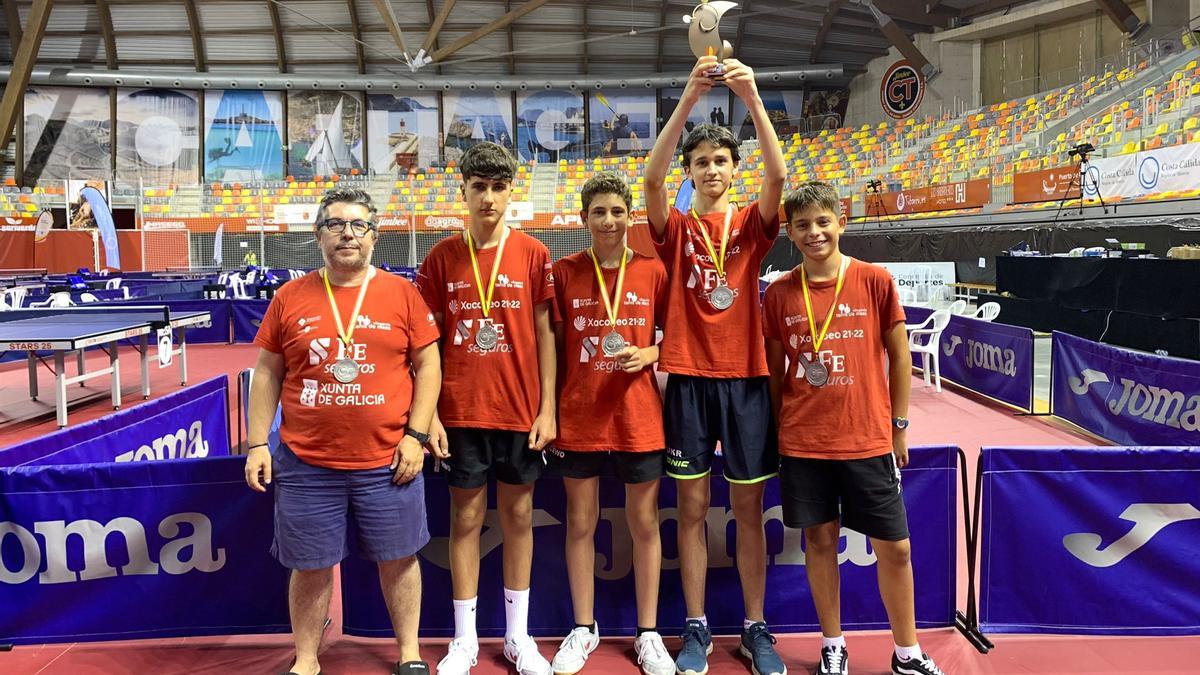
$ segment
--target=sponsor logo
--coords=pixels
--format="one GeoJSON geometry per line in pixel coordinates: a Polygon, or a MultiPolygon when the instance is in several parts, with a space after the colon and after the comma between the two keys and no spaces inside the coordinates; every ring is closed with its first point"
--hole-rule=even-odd
{"type": "Polygon", "coordinates": [[[1161,165],[1158,159],[1152,155],[1148,155],[1142,159],[1138,169],[1138,177],[1139,183],[1143,189],[1150,191],[1157,187],[1161,173],[1161,165]]]}
{"type": "Polygon", "coordinates": [[[796,315],[786,316],[784,322],[785,322],[785,326],[790,327],[796,324],[800,323],[806,319],[806,315],[800,315],[796,315]]]}
{"type": "Polygon", "coordinates": [[[684,251],[686,256],[690,257],[694,255],[696,250],[694,244],[690,240],[685,243],[684,251]]]}
{"type": "Polygon", "coordinates": [[[853,308],[849,305],[844,303],[838,303],[837,317],[860,317],[867,316],[867,308],[853,308]]]}
{"type": "Polygon", "coordinates": [[[798,349],[798,336],[795,334],[790,334],[788,344],[794,349],[798,349]]]}
{"type": "Polygon", "coordinates": [[[501,288],[524,289],[524,282],[512,280],[507,274],[497,274],[496,286],[501,288]]]}
{"type": "MultiPolygon", "coordinates": [[[[1200,394],[1188,395],[1183,392],[1157,386],[1147,385],[1124,377],[1119,380],[1119,394],[1106,400],[1106,407],[1112,416],[1139,417],[1145,421],[1191,432],[1200,431],[1200,394]]],[[[1105,372],[1084,368],[1078,377],[1074,376],[1068,377],[1068,386],[1073,393],[1080,396],[1087,395],[1094,384],[1108,384],[1106,395],[1118,390],[1105,372]]]]}
{"type": "Polygon", "coordinates": [[[299,401],[302,406],[309,407],[315,407],[316,403],[316,398],[318,391],[318,383],[316,380],[304,378],[302,381],[302,389],[299,395],[299,401]]]}
{"type": "Polygon", "coordinates": [[[1200,510],[1188,503],[1135,503],[1126,508],[1118,517],[1134,524],[1123,536],[1101,549],[1102,536],[1091,532],[1075,533],[1064,536],[1063,545],[1073,556],[1092,567],[1107,568],[1117,564],[1147,544],[1163,529],[1173,523],[1200,519],[1200,510]]]}
{"type": "Polygon", "coordinates": [[[599,302],[593,298],[576,298],[572,299],[572,308],[577,309],[595,306],[599,304],[599,302]]]}
{"type": "Polygon", "coordinates": [[[450,293],[470,288],[471,286],[468,282],[460,281],[453,281],[451,282],[447,282],[447,292],[450,293]]]}
{"type": "Polygon", "coordinates": [[[457,300],[451,299],[448,304],[448,308],[451,314],[456,314],[459,312],[460,306],[457,300]]]}
{"type": "Polygon", "coordinates": [[[329,355],[329,349],[332,343],[331,338],[327,337],[321,337],[310,340],[309,349],[309,365],[318,365],[326,359],[329,355]]]}
{"type": "Polygon", "coordinates": [[[586,329],[587,323],[587,319],[582,316],[578,316],[573,320],[573,325],[577,331],[581,332],[586,329]]]}
{"type": "Polygon", "coordinates": [[[425,218],[424,224],[426,228],[439,229],[463,229],[465,224],[462,218],[454,216],[430,216],[425,218]]]}
{"type": "Polygon", "coordinates": [[[904,211],[906,206],[906,194],[903,192],[898,192],[896,198],[895,202],[897,211],[904,211]]]}
{"type": "Polygon", "coordinates": [[[380,322],[372,321],[368,315],[360,315],[356,321],[357,328],[387,331],[392,330],[392,324],[385,322],[380,322]]]}
{"type": "MultiPolygon", "coordinates": [[[[1011,378],[1016,376],[1015,361],[1015,351],[1011,349],[1005,349],[995,345],[968,338],[966,342],[966,364],[968,368],[992,371],[1011,378]]],[[[948,341],[942,345],[942,351],[947,356],[952,356],[963,343],[962,337],[958,335],[950,335],[948,341]]]]}
{"type": "Polygon", "coordinates": [[[551,225],[554,226],[583,227],[583,222],[578,214],[557,214],[552,218],[551,225]]]}
{"type": "Polygon", "coordinates": [[[886,73],[881,83],[880,100],[884,111],[890,116],[896,119],[909,118],[919,106],[923,98],[925,86],[924,77],[904,59],[893,64],[886,73]]]}
{"type": "Polygon", "coordinates": [[[35,521],[31,529],[12,521],[0,522],[0,544],[12,535],[21,556],[7,556],[0,563],[0,583],[22,584],[36,577],[39,584],[61,584],[124,576],[180,575],[193,571],[214,573],[226,566],[225,548],[213,548],[213,524],[205,514],[192,512],[170,514],[158,523],[157,532],[166,540],[157,552],[158,561],[152,560],[143,524],[136,518],[121,516],[104,523],[91,519],[35,521]],[[81,560],[84,568],[76,571],[67,565],[77,567],[81,560]],[[72,555],[68,558],[69,541],[72,555]],[[117,538],[125,547],[117,545],[117,538]]]}
{"type": "Polygon", "coordinates": [[[377,226],[381,228],[389,227],[408,228],[410,225],[410,219],[406,216],[379,216],[376,221],[377,226]]]}
{"type": "Polygon", "coordinates": [[[175,432],[166,434],[134,449],[117,455],[114,461],[119,462],[154,461],[168,459],[207,457],[209,452],[209,445],[204,439],[202,420],[196,420],[187,428],[180,428],[175,432]]]}
{"type": "Polygon", "coordinates": [[[649,306],[649,299],[640,297],[633,291],[625,292],[625,300],[624,304],[628,306],[649,306]]]}

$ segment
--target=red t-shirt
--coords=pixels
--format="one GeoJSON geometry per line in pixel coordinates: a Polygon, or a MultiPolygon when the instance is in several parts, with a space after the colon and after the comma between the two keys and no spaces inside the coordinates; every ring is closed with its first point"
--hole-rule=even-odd
{"type": "MultiPolygon", "coordinates": [[[[467,246],[462,234],[457,233],[436,244],[419,268],[417,284],[424,299],[434,313],[442,315],[443,343],[443,380],[438,413],[443,424],[450,427],[481,428],[529,432],[541,401],[540,374],[534,318],[534,306],[554,299],[554,284],[549,252],[542,242],[518,230],[510,230],[498,273],[488,320],[500,332],[496,349],[482,352],[476,343],[476,335],[484,317],[467,246]]],[[[480,275],[485,294],[498,246],[476,252],[480,275]]]]}
{"type": "MultiPolygon", "coordinates": [[[[798,268],[778,279],[765,291],[763,332],[766,337],[782,341],[787,360],[779,425],[779,449],[782,456],[847,460],[880,456],[892,451],[891,403],[886,370],[885,333],[905,318],[893,280],[886,269],[857,260],[850,261],[836,311],[818,355],[829,371],[829,380],[822,388],[809,385],[797,358],[801,352],[811,361],[813,346],[798,268]]],[[[817,332],[821,330],[835,296],[836,280],[808,284],[817,332]]]]}
{"type": "MultiPolygon", "coordinates": [[[[561,259],[553,268],[557,291],[555,320],[562,323],[565,336],[564,353],[558,357],[566,370],[559,382],[559,428],[555,447],[572,451],[611,450],[639,452],[664,449],[665,445],[662,417],[662,405],[653,366],[632,374],[624,373],[615,358],[604,356],[600,341],[611,331],[591,256],[585,251],[561,259]]],[[[617,331],[631,346],[646,347],[654,344],[656,326],[666,296],[667,276],[661,261],[636,253],[627,264],[617,320],[617,331]]],[[[610,298],[615,289],[619,270],[602,268],[610,298]]]]}
{"type": "MultiPolygon", "coordinates": [[[[727,283],[736,295],[733,305],[723,311],[715,309],[708,300],[709,294],[717,285],[718,276],[697,224],[691,216],[671,208],[662,240],[652,234],[656,249],[670,276],[667,307],[659,366],[665,372],[712,378],[739,378],[767,375],[764,349],[760,339],[761,319],[758,280],[760,265],[774,243],[780,228],[777,214],[770,222],[763,223],[756,201],[735,212],[731,221],[726,258],[727,283]]],[[[719,252],[725,212],[704,214],[701,219],[708,228],[713,247],[719,252]]]]}
{"type": "MultiPolygon", "coordinates": [[[[253,343],[284,358],[285,369],[280,398],[282,409],[281,438],[298,457],[309,464],[336,469],[370,469],[388,465],[405,430],[414,390],[409,352],[438,340],[437,324],[414,286],[403,278],[376,270],[367,289],[348,350],[341,342],[321,275],[315,271],[282,286],[271,301],[253,343]],[[332,375],[331,366],[340,358],[351,358],[359,364],[359,376],[351,383],[339,383],[332,375]]],[[[347,328],[361,287],[331,286],[343,324],[347,328]]]]}

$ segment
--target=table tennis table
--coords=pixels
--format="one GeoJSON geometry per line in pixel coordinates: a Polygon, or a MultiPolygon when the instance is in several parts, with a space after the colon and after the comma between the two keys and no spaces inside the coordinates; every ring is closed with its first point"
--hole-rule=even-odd
{"type": "Polygon", "coordinates": [[[27,351],[30,398],[36,401],[39,395],[37,365],[39,361],[49,367],[40,352],[53,352],[58,428],[67,426],[67,386],[110,374],[113,409],[120,409],[121,399],[119,341],[137,338],[140,356],[143,399],[150,396],[149,373],[149,337],[162,328],[170,328],[172,335],[171,357],[178,356],[181,384],[187,383],[186,327],[210,325],[210,312],[171,312],[168,306],[153,305],[147,306],[107,305],[100,306],[8,310],[0,313],[0,351],[27,351]],[[109,367],[90,372],[85,369],[84,350],[95,345],[103,349],[109,356],[109,367]],[[65,358],[72,353],[78,354],[78,374],[74,378],[66,375],[65,358]],[[179,340],[173,339],[177,331],[179,340]]]}

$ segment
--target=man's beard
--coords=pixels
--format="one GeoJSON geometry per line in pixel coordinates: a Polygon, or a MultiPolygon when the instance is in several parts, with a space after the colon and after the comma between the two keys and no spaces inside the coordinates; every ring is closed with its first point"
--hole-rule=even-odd
{"type": "Polygon", "coordinates": [[[369,266],[370,262],[370,255],[364,255],[361,249],[357,250],[355,258],[353,260],[340,258],[337,254],[336,248],[331,256],[327,256],[325,261],[328,266],[341,272],[357,272],[369,266]]]}

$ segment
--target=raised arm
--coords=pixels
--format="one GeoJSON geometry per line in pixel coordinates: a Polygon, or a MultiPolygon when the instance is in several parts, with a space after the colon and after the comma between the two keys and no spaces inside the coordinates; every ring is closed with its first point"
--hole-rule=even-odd
{"type": "Polygon", "coordinates": [[[690,111],[707,91],[711,89],[715,82],[703,73],[716,65],[716,57],[707,55],[697,62],[690,75],[678,105],[659,133],[646,162],[644,181],[647,217],[656,237],[660,239],[664,236],[670,209],[666,180],[672,162],[676,156],[676,150],[690,111]]]}
{"type": "Polygon", "coordinates": [[[781,148],[774,128],[764,107],[755,82],[753,70],[735,59],[727,59],[725,63],[727,70],[725,81],[727,85],[745,104],[756,130],[763,163],[763,178],[760,189],[758,203],[761,217],[764,223],[773,222],[778,212],[783,190],[787,179],[787,170],[781,148]]]}

